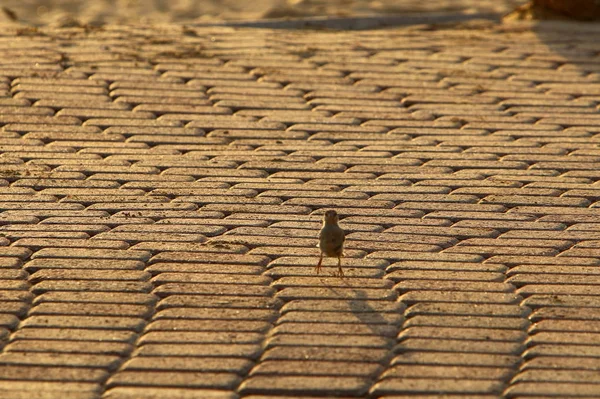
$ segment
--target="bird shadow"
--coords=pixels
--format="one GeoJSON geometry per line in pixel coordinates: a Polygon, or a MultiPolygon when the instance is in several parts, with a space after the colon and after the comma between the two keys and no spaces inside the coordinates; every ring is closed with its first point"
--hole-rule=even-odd
{"type": "Polygon", "coordinates": [[[324,285],[324,287],[336,294],[337,298],[346,300],[350,310],[355,317],[371,331],[374,335],[388,338],[396,333],[398,327],[383,316],[381,311],[373,307],[365,290],[358,288],[353,288],[346,279],[343,279],[345,287],[351,290],[340,290],[335,287],[324,285]]]}

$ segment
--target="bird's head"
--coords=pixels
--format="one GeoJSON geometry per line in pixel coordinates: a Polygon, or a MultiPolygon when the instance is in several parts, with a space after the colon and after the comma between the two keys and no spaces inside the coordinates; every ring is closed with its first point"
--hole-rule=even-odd
{"type": "Polygon", "coordinates": [[[336,211],[334,210],[327,210],[324,215],[324,222],[328,224],[337,224],[339,220],[339,217],[336,211]]]}

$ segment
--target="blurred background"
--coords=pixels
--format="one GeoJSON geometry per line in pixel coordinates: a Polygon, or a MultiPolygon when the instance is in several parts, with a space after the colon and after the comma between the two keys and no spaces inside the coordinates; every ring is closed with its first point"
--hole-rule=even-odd
{"type": "Polygon", "coordinates": [[[528,1],[520,0],[335,0],[141,0],[1,0],[0,22],[16,22],[38,26],[45,25],[65,26],[76,24],[84,24],[97,25],[109,23],[130,23],[204,22],[230,20],[312,17],[315,16],[345,16],[398,14],[432,12],[449,12],[466,13],[489,12],[505,14],[528,1]]]}

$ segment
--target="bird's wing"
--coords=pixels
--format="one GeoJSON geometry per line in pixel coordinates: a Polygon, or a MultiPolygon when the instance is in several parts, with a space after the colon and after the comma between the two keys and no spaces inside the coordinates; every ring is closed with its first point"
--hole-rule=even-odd
{"type": "Polygon", "coordinates": [[[340,228],[341,229],[335,229],[335,230],[331,232],[329,241],[330,241],[335,250],[340,250],[343,246],[345,239],[345,235],[344,231],[340,228]]]}
{"type": "Polygon", "coordinates": [[[340,241],[342,244],[345,240],[345,233],[343,229],[339,228],[334,231],[332,235],[335,237],[335,240],[340,241]]]}

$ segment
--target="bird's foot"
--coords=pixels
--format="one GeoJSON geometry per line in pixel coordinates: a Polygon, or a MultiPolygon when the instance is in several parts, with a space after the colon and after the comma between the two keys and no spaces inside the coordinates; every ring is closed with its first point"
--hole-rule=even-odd
{"type": "Polygon", "coordinates": [[[342,269],[337,270],[339,271],[333,273],[333,276],[336,277],[343,278],[345,277],[344,273],[342,269]]]}

